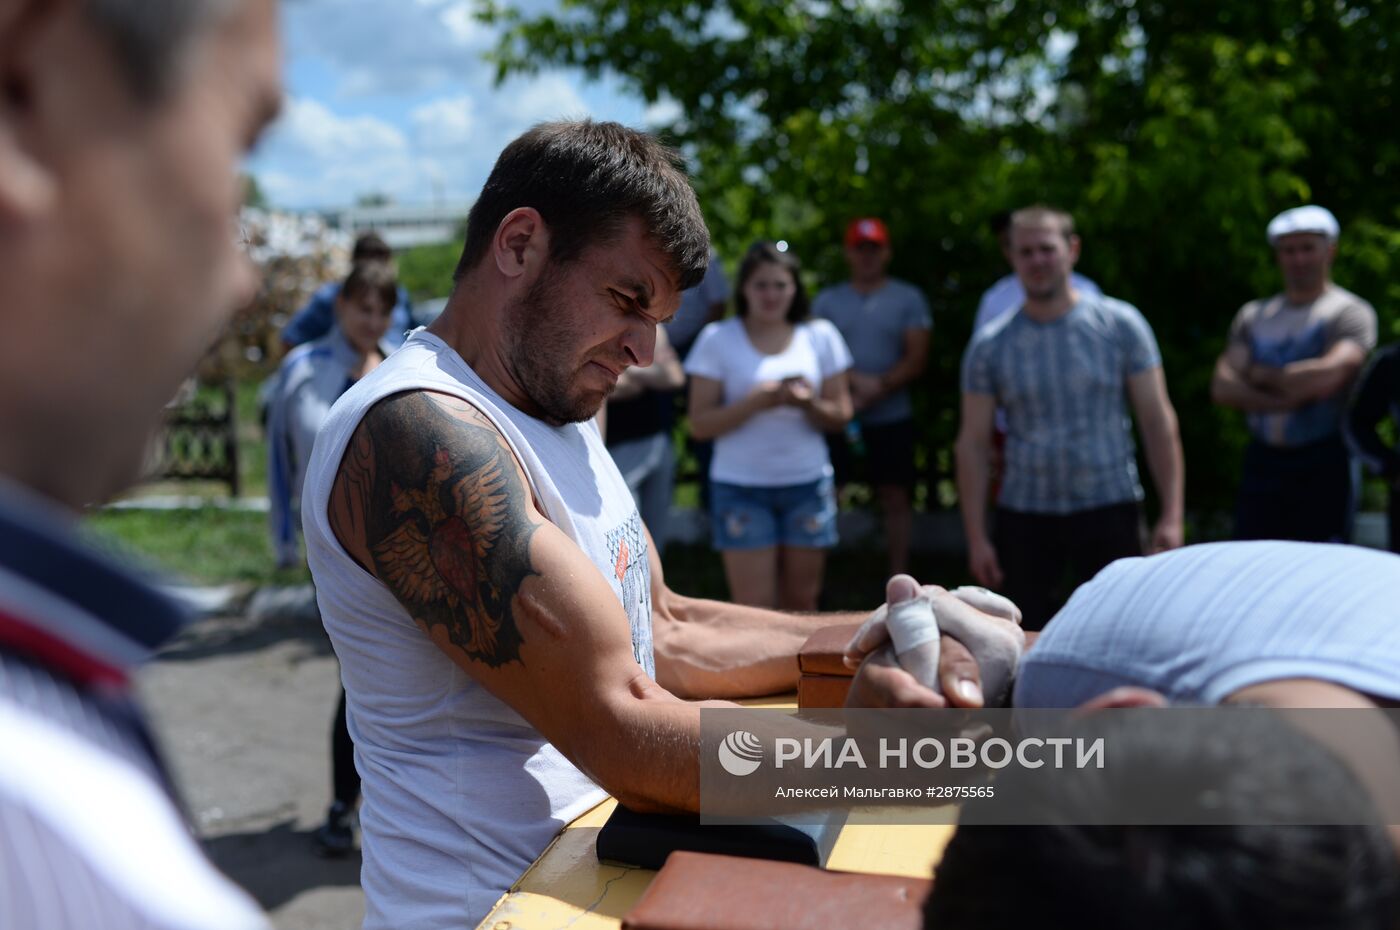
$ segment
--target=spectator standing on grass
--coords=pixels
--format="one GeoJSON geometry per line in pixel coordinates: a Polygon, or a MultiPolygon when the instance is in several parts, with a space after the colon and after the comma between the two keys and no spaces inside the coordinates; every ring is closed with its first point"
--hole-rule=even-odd
{"type": "MultiPolygon", "coordinates": [[[[284,327],[281,334],[282,343],[288,349],[319,339],[328,333],[337,319],[336,302],[342,282],[334,281],[322,285],[284,327]]],[[[403,343],[406,333],[416,325],[411,301],[406,289],[398,285],[389,327],[385,337],[391,348],[396,348],[403,343]]],[[[393,263],[393,251],[384,239],[375,232],[361,234],[354,243],[351,258],[352,268],[364,262],[393,263]]]]}
{"type": "Polygon", "coordinates": [[[1385,480],[1388,487],[1388,542],[1391,552],[1400,553],[1400,449],[1382,439],[1377,430],[1378,425],[1388,416],[1396,427],[1400,427],[1400,343],[1394,343],[1377,352],[1358,384],[1345,426],[1348,440],[1365,465],[1385,480]]]}
{"type": "Polygon", "coordinates": [[[664,553],[668,537],[669,514],[674,486],[676,462],[672,434],[675,418],[675,394],[684,386],[685,378],[680,359],[668,341],[666,327],[658,327],[653,363],[649,366],[629,368],[620,374],[616,387],[606,405],[606,446],[635,499],[643,521],[649,530],[658,553],[664,553]]]}
{"type": "Polygon", "coordinates": [[[255,271],[232,234],[241,196],[236,169],[282,100],[274,0],[81,0],[65,4],[22,0],[0,7],[4,100],[0,111],[0,312],[10,337],[0,344],[0,855],[0,927],[49,930],[127,928],[252,930],[268,926],[255,904],[215,870],[198,845],[136,696],[137,667],[179,630],[185,618],[175,604],[84,545],[74,525],[85,507],[107,500],[137,478],[165,405],[237,310],[257,293],[255,271]]]}
{"type": "MultiPolygon", "coordinates": [[[[683,362],[704,326],[722,319],[725,315],[729,286],[721,261],[712,247],[709,256],[709,264],[700,283],[682,292],[680,306],[674,319],[665,326],[667,336],[679,359],[683,362]]],[[[696,464],[701,513],[708,511],[710,497],[709,472],[713,451],[713,442],[697,440],[688,430],[686,436],[687,447],[696,464]]],[[[679,402],[683,405],[686,398],[682,396],[679,402]]]]}
{"type": "MultiPolygon", "coordinates": [[[[850,223],[845,236],[845,257],[852,276],[848,282],[821,291],[813,304],[812,315],[832,321],[851,351],[850,391],[864,454],[864,476],[872,486],[884,517],[889,570],[892,575],[906,571],[912,530],[913,492],[915,481],[915,431],[909,386],[924,374],[930,344],[932,320],[926,299],[919,289],[886,274],[892,255],[888,230],[879,218],[863,218],[850,223]]],[[[841,431],[830,436],[829,445],[838,484],[852,480],[855,462],[847,435],[841,431]]]]}
{"type": "Polygon", "coordinates": [[[1041,629],[1072,590],[1113,560],[1142,553],[1140,530],[1142,489],[1138,476],[1127,405],[1137,418],[1162,509],[1151,538],[1152,552],[1182,545],[1184,467],[1176,415],[1169,399],[1158,348],[1150,326],[1135,307],[1113,298],[1084,296],[1073,287],[1070,275],[1081,248],[1069,214],[1039,205],[1017,211],[1011,219],[1012,261],[1027,295],[1023,306],[976,333],[963,359],[961,424],[957,444],[957,483],[972,575],[981,583],[1003,592],[1022,608],[1026,629],[1041,629]],[[986,511],[996,409],[1006,410],[1008,428],[1004,472],[991,533],[986,511]]]}
{"type": "MultiPolygon", "coordinates": [[[[393,265],[387,262],[367,261],[356,264],[335,295],[335,325],[321,338],[293,349],[281,364],[269,405],[268,434],[269,521],[279,568],[301,564],[299,548],[301,492],[315,437],[336,399],[363,376],[373,370],[393,351],[386,338],[398,291],[393,265]]],[[[341,857],[353,849],[352,817],[360,794],[360,781],[354,764],[353,745],[346,724],[346,697],[342,688],[332,727],[332,775],[333,801],[326,820],[313,837],[315,851],[322,856],[341,857]]]]}
{"type": "Polygon", "coordinates": [[[833,477],[823,432],[841,429],[853,414],[846,377],[852,358],[837,329],[829,321],[811,319],[796,257],[766,241],[753,245],[741,263],[735,295],[737,317],[705,327],[685,363],[690,379],[689,426],[697,438],[716,440],[711,469],[711,526],[714,545],[721,553],[732,599],[738,604],[815,611],[821,588],[826,550],[836,544],[836,506],[833,477]]]}
{"type": "Polygon", "coordinates": [[[1377,318],[1370,303],[1330,281],[1340,227],[1327,209],[1312,204],[1282,212],[1269,223],[1266,233],[1285,283],[1282,293],[1249,302],[1238,311],[1231,325],[1226,350],[1217,360],[1211,385],[1213,401],[1245,412],[1251,439],[1246,449],[1237,504],[1235,532],[1236,539],[1274,538],[1307,541],[1347,541],[1350,535],[1359,477],[1340,429],[1348,392],[1377,340],[1377,318]]]}

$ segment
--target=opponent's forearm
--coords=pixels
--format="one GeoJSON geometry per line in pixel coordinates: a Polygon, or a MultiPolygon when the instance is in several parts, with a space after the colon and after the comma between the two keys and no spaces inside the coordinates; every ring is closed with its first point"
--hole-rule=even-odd
{"type": "Polygon", "coordinates": [[[675,595],[664,608],[654,611],[653,632],[658,683],[673,693],[688,698],[735,698],[781,693],[795,689],[798,677],[797,654],[807,639],[817,630],[827,626],[863,621],[865,614],[849,613],[796,614],[675,595]]]}

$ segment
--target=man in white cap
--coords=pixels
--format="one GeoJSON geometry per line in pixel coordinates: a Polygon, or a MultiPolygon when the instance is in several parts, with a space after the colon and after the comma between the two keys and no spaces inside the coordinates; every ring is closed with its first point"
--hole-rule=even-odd
{"type": "Polygon", "coordinates": [[[1346,541],[1355,505],[1355,470],[1340,428],[1347,393],[1377,339],[1377,317],[1370,303],[1330,281],[1340,225],[1329,210],[1310,204],[1286,211],[1271,220],[1266,232],[1284,279],[1284,292],[1246,304],[1234,317],[1226,350],[1217,361],[1212,381],[1213,401],[1245,412],[1252,439],[1246,452],[1237,506],[1235,536],[1240,539],[1274,538],[1319,541],[1346,541]]]}

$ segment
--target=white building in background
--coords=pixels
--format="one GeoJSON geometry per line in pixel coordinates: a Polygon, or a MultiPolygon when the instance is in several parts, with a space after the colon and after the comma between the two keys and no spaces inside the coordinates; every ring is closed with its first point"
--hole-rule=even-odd
{"type": "Polygon", "coordinates": [[[354,206],[326,212],[324,216],[331,227],[343,231],[352,238],[366,232],[377,232],[395,251],[415,246],[451,243],[460,241],[460,232],[470,209],[470,204],[414,205],[389,204],[376,206],[354,206]]]}

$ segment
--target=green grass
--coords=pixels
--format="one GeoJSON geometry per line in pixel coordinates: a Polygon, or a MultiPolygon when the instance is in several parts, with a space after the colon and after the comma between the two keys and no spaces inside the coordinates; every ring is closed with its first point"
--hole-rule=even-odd
{"type": "MultiPolygon", "coordinates": [[[[209,508],[168,511],[103,510],[92,513],[85,521],[85,531],[100,547],[177,579],[205,584],[236,582],[258,584],[294,584],[308,580],[307,570],[276,570],[268,537],[265,514],[209,508]]],[[[827,609],[867,609],[881,599],[885,574],[884,554],[873,549],[838,550],[829,560],[823,606],[827,609]]],[[[687,595],[727,599],[721,558],[706,545],[676,545],[669,547],[664,566],[667,582],[673,589],[687,595]]],[[[964,581],[965,570],[960,559],[941,558],[915,553],[912,571],[918,577],[952,585],[964,581]]]]}
{"type": "Polygon", "coordinates": [[[310,579],[306,569],[276,570],[267,529],[266,514],[209,508],[163,511],[105,510],[91,513],[84,522],[85,534],[99,546],[123,558],[183,581],[207,584],[242,582],[257,584],[294,584],[310,579]]]}

